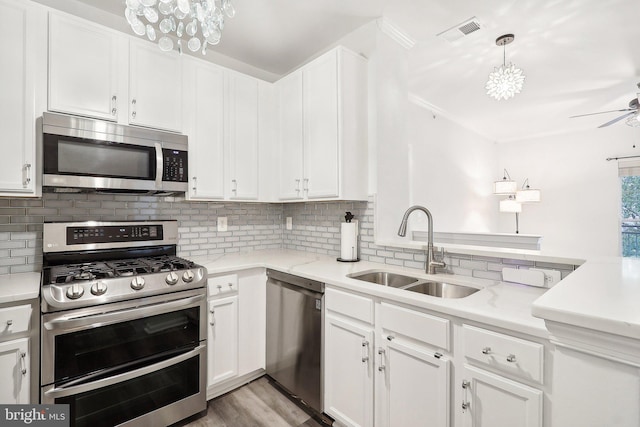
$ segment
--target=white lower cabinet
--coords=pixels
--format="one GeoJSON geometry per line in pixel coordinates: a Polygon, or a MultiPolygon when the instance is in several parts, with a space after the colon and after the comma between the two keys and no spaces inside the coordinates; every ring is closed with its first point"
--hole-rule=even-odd
{"type": "Polygon", "coordinates": [[[29,338],[23,338],[0,343],[0,383],[3,385],[0,388],[0,404],[25,404],[29,403],[30,393],[30,372],[29,349],[29,338]]]}
{"type": "Polygon", "coordinates": [[[327,314],[325,320],[324,411],[341,423],[351,426],[373,426],[373,400],[374,394],[372,350],[374,335],[373,329],[327,314]]]}
{"type": "Polygon", "coordinates": [[[209,324],[207,341],[208,343],[208,386],[214,385],[219,382],[228,379],[237,375],[238,371],[238,296],[234,295],[226,298],[214,299],[208,302],[208,318],[209,324]]]}
{"type": "Polygon", "coordinates": [[[387,427],[404,426],[448,427],[450,419],[450,358],[439,349],[447,346],[450,329],[448,320],[429,315],[420,311],[373,300],[364,296],[329,288],[325,292],[326,311],[325,324],[325,412],[343,425],[354,426],[380,426],[387,427]],[[432,342],[418,340],[413,336],[428,336],[444,346],[440,347],[432,342]],[[433,325],[434,331],[423,334],[421,328],[425,325],[433,325]]]}
{"type": "Polygon", "coordinates": [[[208,399],[218,396],[262,375],[265,367],[266,311],[266,275],[264,269],[252,269],[230,274],[208,277],[208,325],[207,348],[208,357],[207,392],[208,399]]]}
{"type": "Polygon", "coordinates": [[[450,363],[449,359],[422,346],[412,346],[401,343],[399,339],[388,341],[383,338],[379,340],[382,344],[377,350],[378,363],[377,367],[376,390],[377,401],[376,410],[376,426],[391,427],[399,426],[408,427],[416,426],[449,427],[449,375],[450,363]]]}
{"type": "Polygon", "coordinates": [[[460,408],[463,415],[465,427],[541,427],[543,420],[542,414],[543,404],[543,392],[537,389],[486,371],[465,365],[464,370],[464,379],[462,384],[463,392],[463,401],[460,408]]]}

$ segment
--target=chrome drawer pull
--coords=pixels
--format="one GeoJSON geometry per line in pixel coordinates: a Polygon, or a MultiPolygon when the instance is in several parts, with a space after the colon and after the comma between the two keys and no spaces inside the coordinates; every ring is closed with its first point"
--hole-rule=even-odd
{"type": "Polygon", "coordinates": [[[506,359],[508,363],[515,363],[516,361],[516,356],[513,354],[509,354],[506,359]]]}
{"type": "Polygon", "coordinates": [[[11,326],[13,324],[13,320],[9,319],[11,320],[7,320],[6,324],[8,325],[6,326],[11,326]]]}
{"type": "Polygon", "coordinates": [[[482,350],[482,354],[483,354],[487,355],[491,353],[491,347],[484,347],[482,350]]]}

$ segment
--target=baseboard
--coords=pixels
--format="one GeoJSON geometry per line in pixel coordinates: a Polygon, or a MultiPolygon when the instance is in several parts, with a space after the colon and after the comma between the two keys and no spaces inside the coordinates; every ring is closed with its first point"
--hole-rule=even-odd
{"type": "Polygon", "coordinates": [[[207,400],[210,400],[234,390],[248,383],[265,375],[266,371],[263,369],[259,369],[249,373],[242,376],[229,379],[213,385],[207,388],[207,400]]]}

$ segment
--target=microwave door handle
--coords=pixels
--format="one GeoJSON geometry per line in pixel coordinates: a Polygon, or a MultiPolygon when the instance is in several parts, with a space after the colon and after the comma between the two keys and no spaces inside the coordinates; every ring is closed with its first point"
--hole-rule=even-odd
{"type": "Polygon", "coordinates": [[[163,164],[163,154],[162,147],[161,143],[156,142],[154,144],[156,155],[156,178],[155,176],[156,189],[162,189],[162,182],[164,165],[163,164]]]}
{"type": "Polygon", "coordinates": [[[49,398],[54,399],[95,390],[119,383],[161,370],[181,362],[198,355],[204,355],[206,349],[206,345],[200,345],[192,350],[176,357],[162,361],[152,365],[147,366],[128,372],[105,378],[91,382],[69,387],[63,387],[54,388],[43,393],[49,398]]]}

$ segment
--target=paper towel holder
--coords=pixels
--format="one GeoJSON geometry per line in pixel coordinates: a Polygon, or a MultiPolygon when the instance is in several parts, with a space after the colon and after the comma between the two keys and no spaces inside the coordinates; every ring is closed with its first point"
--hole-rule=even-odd
{"type": "MultiPolygon", "coordinates": [[[[339,257],[336,260],[339,262],[359,262],[361,258],[356,257],[355,259],[346,259],[339,257]]],[[[347,223],[351,223],[351,222],[354,217],[352,213],[347,211],[345,217],[346,224],[347,223]]]]}

